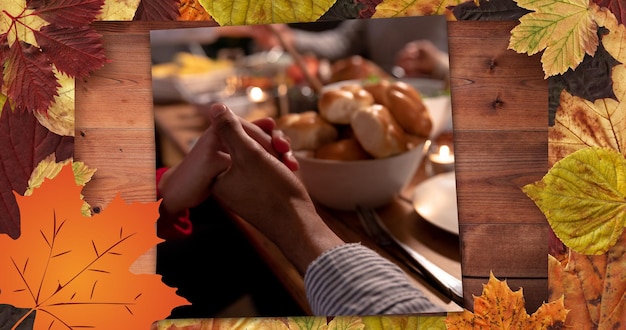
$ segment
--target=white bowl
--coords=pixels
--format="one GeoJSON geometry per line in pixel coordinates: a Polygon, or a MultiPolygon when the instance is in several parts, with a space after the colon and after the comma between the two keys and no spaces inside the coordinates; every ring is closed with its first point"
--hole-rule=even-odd
{"type": "Polygon", "coordinates": [[[355,210],[357,205],[369,208],[376,208],[389,203],[411,180],[422,161],[425,150],[430,145],[430,141],[426,141],[404,153],[386,158],[352,161],[344,161],[326,160],[309,157],[301,153],[296,152],[296,157],[301,167],[297,173],[312,199],[324,206],[339,210],[355,210]]]}

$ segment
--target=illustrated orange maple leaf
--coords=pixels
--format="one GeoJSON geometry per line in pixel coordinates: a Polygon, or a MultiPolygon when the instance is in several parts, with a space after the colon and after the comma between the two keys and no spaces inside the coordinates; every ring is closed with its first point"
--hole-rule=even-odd
{"type": "Polygon", "coordinates": [[[102,329],[148,329],[153,322],[167,317],[173,307],[189,303],[175,293],[176,289],[166,286],[157,274],[134,274],[129,271],[131,264],[151,247],[162,241],[156,236],[155,222],[158,217],[158,202],[126,204],[118,194],[104,211],[92,217],[81,216],[81,186],[76,186],[70,162],[53,180],[48,179],[28,197],[14,193],[21,213],[21,235],[15,240],[6,235],[0,235],[0,303],[31,310],[23,318],[35,311],[34,329],[70,329],[79,328],[102,329]]]}
{"type": "Polygon", "coordinates": [[[445,321],[448,330],[459,329],[542,329],[557,328],[564,323],[569,310],[565,309],[563,296],[548,303],[543,303],[533,315],[527,315],[522,289],[514,292],[510,289],[506,281],[500,281],[490,272],[490,278],[487,284],[483,286],[482,296],[474,297],[474,313],[466,309],[459,313],[449,313],[445,321]]]}

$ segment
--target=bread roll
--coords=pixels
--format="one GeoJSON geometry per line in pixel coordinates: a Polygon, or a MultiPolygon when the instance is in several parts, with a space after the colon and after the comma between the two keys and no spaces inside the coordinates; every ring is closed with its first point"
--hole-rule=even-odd
{"type": "Polygon", "coordinates": [[[389,80],[385,79],[382,79],[375,82],[366,82],[363,84],[363,88],[370,93],[373,97],[375,103],[381,104],[388,107],[387,90],[391,84],[389,80]]]}
{"type": "Polygon", "coordinates": [[[404,82],[397,81],[390,84],[387,90],[387,106],[392,114],[402,127],[407,133],[425,137],[429,136],[432,129],[432,121],[429,113],[423,101],[419,92],[410,85],[404,82]]]}
{"type": "Polygon", "coordinates": [[[315,158],[330,160],[350,161],[359,160],[372,159],[371,155],[365,151],[358,141],[354,138],[347,138],[325,144],[315,151],[315,158]]]}
{"type": "Polygon", "coordinates": [[[281,130],[290,140],[292,150],[314,150],[327,143],[336,140],[338,136],[338,132],[337,128],[327,122],[314,111],[307,111],[300,113],[294,113],[286,114],[277,119],[277,128],[281,130]]]}
{"type": "Polygon", "coordinates": [[[351,125],[355,135],[361,146],[370,154],[377,158],[382,158],[391,156],[403,152],[407,150],[407,144],[405,134],[403,130],[387,108],[379,104],[375,104],[355,113],[351,121],[351,125]]]}
{"type": "Polygon", "coordinates": [[[361,109],[374,103],[373,96],[358,85],[347,85],[338,89],[328,90],[323,93],[318,101],[318,108],[321,116],[325,118],[328,122],[336,124],[349,124],[353,113],[361,109]]]}

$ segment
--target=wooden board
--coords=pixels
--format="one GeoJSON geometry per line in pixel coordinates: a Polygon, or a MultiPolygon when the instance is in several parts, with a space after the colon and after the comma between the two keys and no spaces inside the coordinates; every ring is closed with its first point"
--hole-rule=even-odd
{"type": "Polygon", "coordinates": [[[480,295],[491,271],[500,279],[506,279],[513,286],[528,288],[524,291],[527,309],[532,312],[547,298],[547,223],[543,215],[530,199],[521,191],[521,187],[540,179],[547,172],[548,86],[543,74],[538,56],[530,57],[507,49],[511,30],[518,22],[474,22],[465,21],[449,23],[449,37],[456,172],[465,306],[471,309],[473,305],[472,295],[480,295]]]}
{"type": "MultiPolygon", "coordinates": [[[[512,286],[523,287],[528,309],[531,313],[547,297],[547,224],[536,206],[520,190],[521,186],[540,179],[547,171],[548,86],[543,74],[538,56],[529,57],[507,49],[510,31],[518,22],[462,22],[449,22],[453,114],[457,163],[456,169],[464,291],[468,309],[473,307],[472,295],[480,295],[491,270],[499,279],[507,279],[512,286]]],[[[76,158],[99,170],[83,193],[92,206],[103,208],[118,192],[128,201],[155,201],[154,124],[150,76],[149,30],[177,26],[200,26],[208,23],[186,22],[99,22],[94,25],[105,37],[106,56],[113,61],[84,81],[77,81],[76,88],[77,123],[76,158]]],[[[147,253],[142,271],[153,271],[154,255],[147,253]]]]}

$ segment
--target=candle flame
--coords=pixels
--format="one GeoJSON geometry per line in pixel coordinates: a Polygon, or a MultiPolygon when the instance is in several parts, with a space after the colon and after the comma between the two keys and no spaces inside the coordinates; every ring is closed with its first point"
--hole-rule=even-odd
{"type": "Polygon", "coordinates": [[[450,150],[450,148],[446,145],[444,145],[439,148],[439,155],[445,157],[449,156],[451,155],[450,150]]]}

